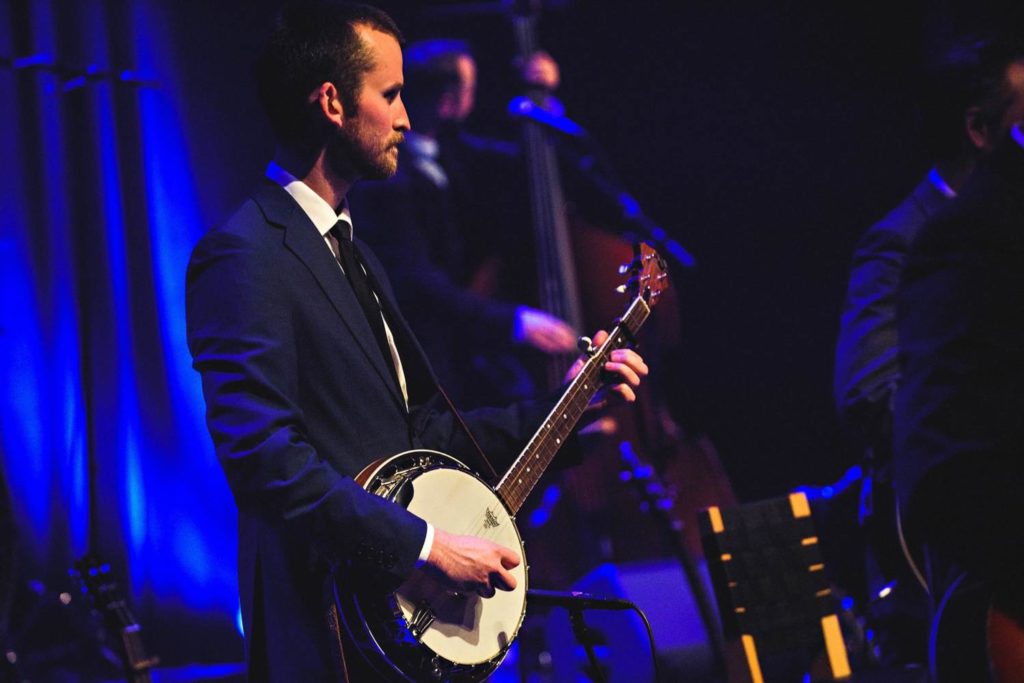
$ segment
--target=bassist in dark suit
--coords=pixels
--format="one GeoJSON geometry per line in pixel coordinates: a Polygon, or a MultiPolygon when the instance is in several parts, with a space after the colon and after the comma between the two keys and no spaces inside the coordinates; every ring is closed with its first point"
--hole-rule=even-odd
{"type": "MultiPolygon", "coordinates": [[[[537,298],[533,290],[535,269],[525,164],[517,144],[470,134],[463,125],[474,109],[477,67],[467,43],[450,39],[430,39],[411,44],[405,49],[406,102],[416,127],[406,137],[402,150],[403,162],[395,176],[386,181],[363,183],[353,191],[354,202],[361,231],[392,275],[396,294],[444,385],[458,401],[475,405],[492,399],[496,392],[511,400],[534,394],[534,381],[514,347],[534,355],[574,352],[576,335],[566,322],[524,303],[537,298]],[[512,263],[517,276],[501,275],[512,263]]],[[[530,72],[547,90],[557,86],[557,68],[548,56],[540,52],[529,62],[530,72]]]]}
{"type": "MultiPolygon", "coordinates": [[[[250,681],[374,680],[349,648],[342,653],[327,587],[333,570],[397,583],[418,570],[441,576],[453,589],[489,595],[513,581],[507,570],[521,561],[515,553],[483,539],[435,530],[400,506],[369,494],[351,478],[373,460],[416,447],[436,448],[476,463],[473,448],[439,397],[433,372],[396,306],[388,281],[373,254],[354,237],[346,200],[348,189],[360,178],[384,178],[396,172],[399,143],[410,126],[401,97],[403,81],[399,31],[387,14],[362,6],[320,1],[292,5],[283,12],[257,67],[261,95],[279,143],[265,180],[227,223],[207,234],[195,248],[187,276],[188,339],[195,366],[202,376],[208,425],[239,509],[239,577],[250,681]]],[[[547,412],[550,400],[470,413],[466,418],[485,452],[511,457],[547,412]]],[[[635,352],[619,349],[605,368],[623,381],[613,392],[629,401],[647,367],[635,352]]]]}

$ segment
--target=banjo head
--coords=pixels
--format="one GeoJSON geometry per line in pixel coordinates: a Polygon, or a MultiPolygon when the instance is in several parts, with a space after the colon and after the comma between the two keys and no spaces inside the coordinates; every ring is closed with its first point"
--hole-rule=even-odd
{"type": "MultiPolygon", "coordinates": [[[[435,527],[453,534],[478,536],[511,549],[521,557],[520,565],[508,571],[515,577],[517,586],[513,591],[498,590],[492,598],[455,592],[426,572],[417,572],[388,597],[390,618],[369,625],[370,634],[378,649],[390,660],[409,659],[412,670],[421,669],[430,677],[452,680],[481,680],[501,662],[517,635],[525,614],[527,574],[523,544],[513,519],[504,503],[490,487],[458,461],[440,452],[419,450],[393,456],[360,475],[368,491],[397,502],[435,527]],[[388,652],[386,642],[403,643],[396,652],[388,652]]],[[[356,599],[358,610],[365,618],[378,611],[364,597],[356,599]]]]}
{"type": "Polygon", "coordinates": [[[419,574],[396,590],[396,597],[403,616],[422,642],[445,659],[460,664],[481,664],[501,656],[515,639],[524,615],[527,578],[521,538],[506,508],[491,488],[475,476],[463,470],[439,468],[424,472],[408,483],[414,489],[407,509],[438,528],[454,534],[478,536],[512,549],[520,555],[521,563],[510,571],[518,584],[513,591],[498,590],[492,598],[482,598],[474,593],[467,594],[455,593],[427,575],[419,574]],[[429,619],[429,625],[420,630],[423,623],[429,619]]]}

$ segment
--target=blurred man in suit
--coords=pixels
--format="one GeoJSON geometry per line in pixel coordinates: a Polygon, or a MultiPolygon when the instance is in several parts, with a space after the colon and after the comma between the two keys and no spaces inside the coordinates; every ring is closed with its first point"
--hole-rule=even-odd
{"type": "Polygon", "coordinates": [[[1005,135],[1010,125],[1024,114],[1024,80],[1020,79],[1024,50],[1020,42],[992,36],[970,36],[959,41],[929,75],[924,106],[925,133],[935,164],[908,197],[864,234],[855,252],[837,343],[834,382],[836,405],[850,439],[865,451],[866,478],[872,483],[865,491],[863,514],[869,549],[868,587],[872,624],[883,659],[890,663],[923,663],[927,656],[929,601],[907,569],[896,532],[895,507],[890,471],[893,397],[901,379],[900,344],[896,298],[908,252],[922,226],[953,199],[979,163],[1005,135]]]}
{"type": "MultiPolygon", "coordinates": [[[[989,628],[989,649],[1001,683],[1024,680],[1024,427],[1024,167],[1024,133],[1018,124],[1003,144],[968,180],[957,199],[924,226],[909,255],[898,303],[903,372],[895,407],[895,480],[910,545],[926,565],[957,567],[953,586],[974,586],[974,609],[953,616],[959,634],[957,660],[964,660],[972,642],[981,643],[986,621],[989,628]]],[[[975,669],[938,670],[940,681],[986,680],[985,647],[975,646],[975,669]]],[[[1013,77],[1024,83],[1024,64],[1016,64],[1013,77]]]]}
{"type": "MultiPolygon", "coordinates": [[[[525,169],[516,144],[469,134],[462,125],[474,109],[477,67],[467,44],[459,40],[433,39],[411,44],[405,51],[407,84],[405,98],[416,127],[407,134],[402,150],[404,160],[397,174],[386,182],[362,184],[353,195],[363,233],[393,277],[396,295],[441,379],[457,401],[478,404],[497,393],[499,398],[517,398],[534,393],[536,389],[509,352],[517,345],[545,353],[573,352],[577,335],[565,322],[522,302],[531,297],[529,286],[503,292],[494,269],[511,265],[520,270],[518,282],[534,282],[525,169]],[[479,358],[486,353],[486,361],[473,368],[471,359],[479,358]]],[[[522,70],[526,81],[552,91],[558,83],[558,68],[548,55],[538,52],[522,70]]]]}

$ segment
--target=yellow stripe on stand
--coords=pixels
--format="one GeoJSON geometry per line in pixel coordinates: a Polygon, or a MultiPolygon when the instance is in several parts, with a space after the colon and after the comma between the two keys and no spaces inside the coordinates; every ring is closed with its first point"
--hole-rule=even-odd
{"type": "Polygon", "coordinates": [[[722,533],[724,530],[724,523],[721,512],[719,507],[715,506],[707,508],[707,513],[714,533],[722,533]]]}
{"type": "Polygon", "coordinates": [[[755,642],[752,636],[744,633],[741,638],[751,678],[752,683],[764,683],[764,680],[757,653],[755,642]]]}
{"type": "Polygon", "coordinates": [[[834,678],[844,678],[852,675],[843,638],[837,616],[833,614],[822,618],[822,627],[827,653],[834,678]]]}
{"type": "Polygon", "coordinates": [[[806,495],[802,492],[797,492],[789,494],[789,499],[794,518],[810,517],[810,510],[808,501],[806,495]]]}

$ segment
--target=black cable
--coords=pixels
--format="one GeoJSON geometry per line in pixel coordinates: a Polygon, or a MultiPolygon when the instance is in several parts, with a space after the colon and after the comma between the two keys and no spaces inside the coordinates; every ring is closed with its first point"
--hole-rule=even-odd
{"type": "Polygon", "coordinates": [[[643,611],[634,603],[630,602],[632,609],[635,610],[642,620],[646,629],[650,644],[654,678],[654,683],[660,683],[660,675],[656,647],[652,629],[648,619],[643,611]]]}

